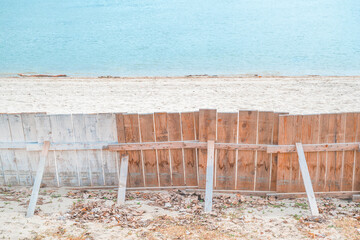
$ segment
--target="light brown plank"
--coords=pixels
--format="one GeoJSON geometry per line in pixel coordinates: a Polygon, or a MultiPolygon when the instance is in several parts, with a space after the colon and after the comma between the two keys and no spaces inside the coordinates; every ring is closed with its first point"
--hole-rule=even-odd
{"type": "MultiPolygon", "coordinates": [[[[209,140],[216,140],[216,117],[217,113],[216,110],[205,109],[201,109],[199,112],[199,140],[202,142],[206,142],[209,140]]],[[[205,187],[206,180],[206,176],[207,154],[207,150],[205,149],[200,149],[199,152],[199,185],[200,189],[205,187]]]]}
{"type": "MultiPolygon", "coordinates": [[[[355,160],[353,172],[353,191],[360,191],[360,152],[358,151],[356,152],[355,153],[355,160]]],[[[356,137],[356,142],[360,142],[360,113],[357,113],[357,118],[356,137]]]]}
{"type": "MultiPolygon", "coordinates": [[[[276,191],[279,192],[288,192],[290,189],[290,174],[291,162],[288,154],[284,153],[279,153],[278,156],[277,182],[276,191]]],[[[294,120],[294,116],[279,116],[279,134],[278,139],[279,145],[282,145],[291,143],[293,139],[293,131],[292,131],[295,119],[294,120]]]]}
{"type": "MultiPolygon", "coordinates": [[[[302,115],[301,132],[301,142],[304,144],[317,144],[319,140],[319,134],[320,130],[319,121],[320,116],[318,115],[304,115],[303,117],[302,115]]],[[[317,182],[318,160],[318,153],[314,152],[305,152],[305,156],[309,172],[310,177],[312,181],[312,186],[316,186],[317,184],[316,180],[317,182]]],[[[305,191],[305,187],[302,180],[301,182],[300,180],[300,187],[299,192],[303,192],[305,191]]]]}
{"type": "MultiPolygon", "coordinates": [[[[264,152],[258,151],[257,154],[256,178],[256,182],[255,191],[266,191],[270,190],[269,188],[270,184],[271,164],[272,158],[271,154],[264,152]]],[[[274,112],[259,112],[258,129],[258,144],[272,144],[273,136],[274,116],[274,112]]]]}
{"type": "MultiPolygon", "coordinates": [[[[184,149],[185,168],[186,176],[185,174],[186,185],[189,186],[196,186],[198,185],[197,180],[197,170],[196,153],[196,149],[184,149]]],[[[191,112],[187,112],[185,113],[181,113],[182,132],[182,136],[184,141],[195,140],[196,138],[195,113],[191,112]]]]}
{"type": "MultiPolygon", "coordinates": [[[[277,153],[271,153],[271,159],[272,157],[271,164],[272,164],[271,169],[270,189],[271,191],[275,191],[276,189],[277,173],[278,155],[277,153]]],[[[279,113],[274,113],[273,130],[273,135],[272,144],[277,145],[278,143],[279,124],[279,113]]]]}
{"type": "MultiPolygon", "coordinates": [[[[158,177],[158,164],[155,150],[144,150],[143,153],[144,168],[145,176],[145,186],[150,187],[152,187],[159,186],[158,177]]],[[[154,142],[155,140],[154,131],[154,127],[153,114],[141,114],[140,116],[139,114],[140,129],[141,141],[144,142],[154,142]]]]}
{"type": "MultiPolygon", "coordinates": [[[[141,157],[141,151],[130,151],[125,153],[129,155],[128,165],[128,169],[129,173],[128,178],[128,187],[144,187],[143,169],[143,165],[141,157]]],[[[124,124],[125,140],[128,143],[136,143],[140,142],[140,134],[139,123],[138,118],[139,120],[138,114],[124,114],[123,117],[124,124]]]]}
{"type": "MultiPolygon", "coordinates": [[[[220,149],[217,150],[216,169],[216,189],[229,190],[234,190],[235,186],[236,156],[236,150],[226,150],[220,149]]],[[[218,113],[217,124],[217,141],[223,143],[237,143],[237,125],[238,113],[218,113]]]]}
{"type": "MultiPolygon", "coordinates": [[[[169,151],[168,149],[164,149],[162,150],[156,150],[157,152],[159,168],[159,174],[160,186],[171,186],[171,175],[170,166],[169,151]]],[[[156,142],[165,142],[169,140],[168,134],[168,128],[167,130],[168,124],[167,113],[154,113],[155,128],[156,142]]]]}
{"type": "MultiPolygon", "coordinates": [[[[354,162],[355,158],[355,151],[345,151],[344,154],[344,165],[341,182],[342,183],[341,190],[342,191],[350,191],[352,190],[353,178],[354,162]]],[[[358,125],[358,113],[346,113],[345,140],[345,142],[355,142],[356,140],[356,132],[358,125]]]]}
{"type": "MultiPolygon", "coordinates": [[[[239,190],[254,190],[255,165],[255,151],[238,151],[237,188],[239,190]]],[[[239,121],[238,143],[249,144],[256,144],[257,138],[257,129],[258,111],[239,111],[239,121]]]]}
{"type": "MultiPolygon", "coordinates": [[[[184,168],[183,155],[182,149],[171,149],[170,151],[171,155],[172,177],[173,185],[176,186],[184,186],[185,184],[184,168]]],[[[180,114],[178,113],[168,113],[168,126],[169,140],[172,141],[180,141],[182,140],[181,135],[181,123],[180,114]]]]}

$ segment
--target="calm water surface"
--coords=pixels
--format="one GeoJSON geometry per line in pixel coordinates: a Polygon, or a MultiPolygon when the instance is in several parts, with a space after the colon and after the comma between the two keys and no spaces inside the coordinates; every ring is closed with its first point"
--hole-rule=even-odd
{"type": "Polygon", "coordinates": [[[289,75],[316,74],[325,75],[360,75],[360,0],[180,0],[176,1],[160,0],[0,0],[0,75],[24,72],[79,75],[127,75],[131,76],[158,75],[215,74],[246,74],[250,73],[289,75]]]}

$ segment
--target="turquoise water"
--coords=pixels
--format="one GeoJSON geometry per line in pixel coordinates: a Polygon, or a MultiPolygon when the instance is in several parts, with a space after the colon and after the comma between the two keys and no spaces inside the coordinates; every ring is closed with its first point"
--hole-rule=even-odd
{"type": "Polygon", "coordinates": [[[0,0],[0,75],[29,72],[38,73],[80,75],[119,75],[124,76],[210,74],[253,74],[299,75],[306,74],[335,75],[360,75],[360,0],[181,0],[175,1],[161,0],[0,0]]]}

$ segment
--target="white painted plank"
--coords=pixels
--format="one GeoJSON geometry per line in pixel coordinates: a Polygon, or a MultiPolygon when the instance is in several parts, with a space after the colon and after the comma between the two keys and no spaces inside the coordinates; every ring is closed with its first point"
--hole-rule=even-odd
{"type": "Polygon", "coordinates": [[[213,181],[214,165],[214,141],[210,140],[208,142],[207,154],[207,158],[206,177],[206,183],[205,202],[205,207],[204,211],[207,213],[211,212],[212,211],[213,185],[214,179],[213,181]]]}
{"type": "MultiPolygon", "coordinates": [[[[47,157],[47,162],[46,160],[45,165],[42,183],[46,184],[46,186],[59,186],[59,181],[56,162],[55,153],[54,151],[50,151],[47,157]]],[[[35,116],[35,120],[37,135],[37,141],[40,143],[44,143],[42,142],[46,141],[52,142],[52,133],[50,119],[49,115],[41,114],[36,114],[35,116]]]]}
{"type": "MultiPolygon", "coordinates": [[[[0,151],[0,157],[2,165],[3,172],[4,184],[9,185],[18,185],[19,183],[19,179],[18,175],[16,162],[15,158],[14,151],[9,149],[3,149],[1,150],[0,151]]],[[[12,142],[11,133],[8,118],[8,114],[0,114],[0,142],[12,142]]]]}
{"type": "MultiPolygon", "coordinates": [[[[103,170],[101,154],[101,150],[88,150],[87,153],[89,162],[90,172],[91,182],[92,186],[100,186],[104,185],[103,170]]],[[[86,130],[86,138],[89,143],[94,142],[99,142],[97,131],[97,115],[95,114],[88,114],[84,115],[86,130]]]]}
{"type": "MultiPolygon", "coordinates": [[[[26,150],[24,149],[14,149],[14,155],[17,168],[17,172],[18,176],[19,184],[23,186],[27,186],[31,185],[31,181],[30,166],[26,150]]],[[[24,130],[23,129],[22,118],[20,114],[9,114],[8,117],[9,124],[12,142],[18,143],[25,142],[24,130]]]]}
{"type": "MultiPolygon", "coordinates": [[[[22,121],[24,134],[25,142],[28,143],[37,143],[37,132],[35,118],[36,113],[26,113],[22,114],[22,121]]],[[[27,151],[28,160],[29,164],[29,168],[31,179],[31,185],[33,185],[36,175],[36,173],[38,166],[40,156],[40,152],[31,152],[27,151]]]]}
{"type": "Polygon", "coordinates": [[[299,158],[299,163],[301,172],[303,179],[304,184],[307,195],[308,200],[311,212],[313,216],[318,216],[319,214],[315,196],[312,185],[311,180],[308,169],[304,153],[303,147],[301,143],[296,143],[296,147],[299,158]]]}
{"type": "Polygon", "coordinates": [[[32,188],[32,193],[30,199],[29,206],[27,212],[26,217],[32,217],[34,214],[35,209],[38,197],[39,190],[40,188],[44,170],[45,166],[46,159],[47,157],[50,144],[49,142],[45,142],[44,145],[43,150],[41,154],[40,161],[38,167],[38,169],[34,183],[33,190],[32,188]]]}
{"type": "MultiPolygon", "coordinates": [[[[79,180],[77,168],[77,158],[76,151],[72,150],[73,151],[55,151],[55,153],[59,178],[59,186],[79,186],[79,180]]],[[[54,143],[61,142],[74,142],[74,134],[72,120],[70,113],[65,115],[50,115],[50,118],[52,130],[52,138],[54,143]]]]}
{"type": "Polygon", "coordinates": [[[128,168],[128,161],[129,157],[127,154],[126,156],[122,156],[121,161],[120,177],[119,182],[118,196],[117,200],[117,204],[125,204],[126,186],[127,182],[128,168]]]}
{"type": "MultiPolygon", "coordinates": [[[[90,167],[88,158],[88,154],[86,150],[77,150],[78,170],[80,185],[81,186],[91,186],[91,178],[90,167]]],[[[85,119],[83,114],[73,114],[72,116],[74,131],[74,139],[75,143],[74,145],[79,142],[85,142],[87,141],[85,119]]]]}
{"type": "MultiPolygon", "coordinates": [[[[117,140],[116,119],[115,114],[107,113],[101,113],[97,115],[98,121],[97,125],[98,129],[98,137],[100,141],[109,141],[113,142],[117,140]]],[[[103,168],[105,180],[105,185],[111,186],[112,185],[118,185],[118,170],[116,162],[116,156],[118,153],[107,151],[109,150],[102,150],[103,168]]]]}

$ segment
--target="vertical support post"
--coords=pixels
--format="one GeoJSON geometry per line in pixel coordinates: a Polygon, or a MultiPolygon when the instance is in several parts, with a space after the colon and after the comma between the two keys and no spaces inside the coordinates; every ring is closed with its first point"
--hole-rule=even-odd
{"type": "Polygon", "coordinates": [[[46,156],[47,158],[49,147],[50,149],[50,143],[49,141],[45,141],[43,147],[40,157],[38,168],[33,187],[29,205],[26,216],[28,218],[33,216],[35,211],[36,203],[37,203],[38,195],[42,179],[45,166],[46,156]]]}
{"type": "Polygon", "coordinates": [[[205,202],[205,210],[204,208],[205,213],[208,213],[212,211],[212,207],[213,189],[213,184],[214,160],[214,142],[213,140],[209,140],[207,146],[207,158],[206,177],[206,183],[205,202]]]}
{"type": "Polygon", "coordinates": [[[118,191],[117,204],[121,205],[125,204],[126,185],[127,181],[128,169],[128,162],[129,156],[127,155],[123,156],[122,155],[121,162],[120,174],[119,183],[119,187],[118,191]]]}
{"type": "Polygon", "coordinates": [[[302,144],[300,143],[296,143],[296,147],[299,158],[299,163],[302,176],[309,204],[312,216],[317,216],[320,214],[319,213],[312,185],[311,180],[308,169],[302,144]]]}

